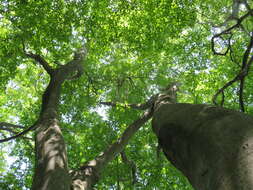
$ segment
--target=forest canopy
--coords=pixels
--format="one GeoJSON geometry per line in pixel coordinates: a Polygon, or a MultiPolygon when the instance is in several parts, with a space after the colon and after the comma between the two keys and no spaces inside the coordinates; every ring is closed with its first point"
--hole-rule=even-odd
{"type": "MultiPolygon", "coordinates": [[[[0,9],[0,139],[4,139],[18,134],[36,123],[42,110],[42,97],[50,81],[50,69],[55,71],[74,60],[79,49],[85,49],[85,57],[81,59],[82,73],[76,70],[77,78],[62,82],[58,111],[58,116],[67,151],[69,169],[73,169],[93,159],[119,138],[127,126],[142,115],[142,111],[133,109],[128,105],[143,103],[173,82],[179,84],[177,99],[179,103],[204,104],[214,104],[248,113],[253,115],[253,84],[251,71],[253,38],[253,20],[252,2],[233,0],[202,1],[198,0],[83,0],[1,0],[0,9]],[[100,102],[113,102],[117,106],[107,106],[100,102]]],[[[158,149],[157,139],[153,133],[149,121],[138,131],[121,152],[107,165],[95,187],[99,189],[151,189],[188,190],[192,189],[185,177],[169,163],[158,149]]],[[[35,160],[34,147],[34,132],[32,130],[22,136],[0,144],[0,189],[29,189],[32,184],[35,160]]]]}

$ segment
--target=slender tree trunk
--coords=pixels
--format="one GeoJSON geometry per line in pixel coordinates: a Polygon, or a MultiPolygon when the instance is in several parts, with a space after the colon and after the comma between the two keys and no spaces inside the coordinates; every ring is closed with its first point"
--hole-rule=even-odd
{"type": "Polygon", "coordinates": [[[169,104],[167,103],[159,106],[154,113],[152,124],[153,129],[166,156],[189,180],[193,187],[197,190],[249,190],[253,189],[253,119],[251,116],[238,112],[213,106],[205,105],[177,104],[169,104]]]}
{"type": "Polygon", "coordinates": [[[70,178],[68,174],[67,158],[65,145],[64,141],[59,124],[57,111],[60,94],[60,91],[63,80],[58,70],[52,76],[49,84],[46,90],[43,95],[41,112],[40,117],[36,125],[35,134],[35,151],[36,155],[35,160],[35,174],[33,180],[32,190],[53,190],[57,189],[62,190],[70,190],[70,178]]]}
{"type": "Polygon", "coordinates": [[[43,66],[50,76],[50,82],[42,97],[42,103],[41,112],[38,120],[35,126],[35,173],[33,179],[32,190],[70,190],[71,181],[69,175],[66,148],[62,134],[59,124],[58,117],[58,106],[61,92],[61,87],[64,81],[69,79],[73,79],[77,78],[81,76],[83,71],[83,67],[82,62],[86,54],[86,51],[81,49],[79,52],[76,52],[73,60],[66,64],[56,69],[52,69],[48,63],[44,59],[38,55],[32,54],[26,54],[30,57],[34,59],[43,66]]]}
{"type": "Polygon", "coordinates": [[[43,121],[39,123],[35,133],[36,139],[35,138],[36,143],[35,148],[36,146],[36,166],[34,179],[32,189],[35,190],[53,190],[57,189],[62,190],[70,190],[70,179],[68,175],[67,160],[65,145],[57,119],[51,119],[47,121],[43,121]]]}

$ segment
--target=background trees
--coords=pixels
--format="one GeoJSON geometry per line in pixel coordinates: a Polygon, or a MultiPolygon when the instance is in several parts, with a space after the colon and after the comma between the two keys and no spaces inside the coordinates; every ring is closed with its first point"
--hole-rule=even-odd
{"type": "MultiPolygon", "coordinates": [[[[0,78],[1,82],[0,109],[0,121],[11,123],[27,127],[32,125],[38,117],[41,107],[41,97],[49,81],[49,77],[43,68],[32,59],[26,56],[24,52],[31,52],[42,56],[49,62],[51,67],[55,68],[72,60],[74,52],[81,47],[86,47],[88,54],[83,64],[84,74],[77,80],[65,82],[62,88],[59,111],[60,115],[60,124],[67,146],[70,168],[76,168],[82,163],[92,159],[120,136],[126,127],[130,123],[140,115],[140,111],[122,107],[110,108],[100,105],[100,101],[120,102],[124,104],[145,102],[149,98],[172,81],[178,81],[181,85],[178,101],[190,103],[212,103],[213,95],[225,84],[236,76],[242,68],[244,55],[247,49],[251,52],[250,43],[252,27],[251,4],[243,4],[239,10],[238,19],[249,13],[245,19],[241,19],[240,26],[233,28],[230,33],[220,36],[216,35],[238,23],[235,19],[228,19],[233,11],[233,2],[228,0],[212,1],[194,1],[180,0],[176,1],[152,0],[120,1],[60,1],[30,1],[26,0],[18,1],[7,1],[1,0],[0,11],[0,78]],[[214,55],[214,51],[218,54],[228,53],[224,56],[214,55]]],[[[103,173],[102,178],[97,185],[97,189],[155,189],[191,189],[184,178],[165,161],[163,157],[157,160],[156,155],[157,141],[148,125],[141,128],[124,151],[128,161],[122,156],[118,156],[106,169],[103,173]]],[[[32,133],[2,145],[0,155],[3,160],[10,160],[10,155],[18,159],[9,166],[10,162],[0,162],[0,169],[3,174],[0,178],[3,189],[22,189],[31,185],[34,160],[33,149],[32,133]]],[[[223,106],[240,110],[239,97],[240,87],[236,82],[224,91],[225,100],[223,106]]],[[[245,112],[252,113],[252,91],[251,72],[245,80],[243,99],[245,112]]],[[[20,132],[22,128],[5,127],[1,125],[1,139],[20,132]]],[[[216,102],[220,104],[223,96],[218,96],[216,102]]]]}

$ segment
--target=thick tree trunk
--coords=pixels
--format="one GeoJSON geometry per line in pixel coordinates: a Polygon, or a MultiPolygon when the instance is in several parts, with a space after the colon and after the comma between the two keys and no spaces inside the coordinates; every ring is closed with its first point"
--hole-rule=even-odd
{"type": "Polygon", "coordinates": [[[196,190],[253,190],[253,119],[251,116],[238,112],[213,106],[205,105],[177,104],[167,104],[159,105],[154,114],[152,124],[153,129],[157,136],[160,144],[166,156],[178,169],[182,171],[196,190]]]}

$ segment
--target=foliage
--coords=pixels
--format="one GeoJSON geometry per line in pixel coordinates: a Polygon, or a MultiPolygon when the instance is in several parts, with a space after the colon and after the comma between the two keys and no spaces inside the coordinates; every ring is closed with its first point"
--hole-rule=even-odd
{"type": "MultiPolygon", "coordinates": [[[[78,80],[64,83],[62,91],[60,111],[61,124],[65,139],[67,144],[70,168],[76,167],[82,163],[93,158],[118,138],[127,125],[139,116],[140,112],[119,107],[109,108],[99,105],[99,101],[107,101],[127,103],[139,103],[143,102],[172,81],[178,81],[181,85],[178,101],[192,103],[211,103],[212,97],[221,86],[236,75],[238,67],[229,58],[213,55],[210,40],[214,32],[213,24],[221,24],[230,13],[232,3],[228,0],[209,1],[169,0],[101,0],[97,1],[79,0],[46,0],[40,1],[26,0],[14,1],[1,0],[0,7],[0,90],[0,120],[27,126],[35,122],[40,110],[41,96],[48,82],[48,77],[41,67],[24,55],[24,51],[30,51],[42,55],[54,67],[58,64],[63,64],[69,61],[74,50],[84,45],[89,52],[85,62],[85,74],[78,80]]],[[[103,178],[97,185],[97,189],[150,189],[187,190],[192,189],[185,178],[163,157],[157,160],[156,155],[157,141],[153,134],[149,124],[141,129],[127,147],[125,151],[129,159],[134,161],[137,167],[137,182],[132,184],[131,169],[122,160],[120,155],[111,163],[103,174],[103,178]]],[[[5,143],[11,153],[8,157],[4,151],[0,151],[0,158],[7,160],[11,157],[18,158],[8,170],[5,163],[0,160],[0,189],[25,189],[31,185],[34,154],[32,154],[33,144],[26,139],[20,139],[12,143],[5,143]]],[[[242,55],[248,41],[243,32],[238,31],[234,38],[234,57],[241,59],[242,55]]],[[[225,93],[226,99],[225,106],[238,110],[237,99],[238,86],[234,84],[225,93]]],[[[245,89],[245,103],[246,109],[249,113],[253,113],[252,100],[252,74],[249,74],[245,89]]],[[[243,23],[249,31],[252,27],[252,20],[248,19],[243,23]]],[[[4,131],[0,134],[1,138],[9,134],[4,131]]],[[[31,133],[26,137],[32,137],[31,133]]]]}

